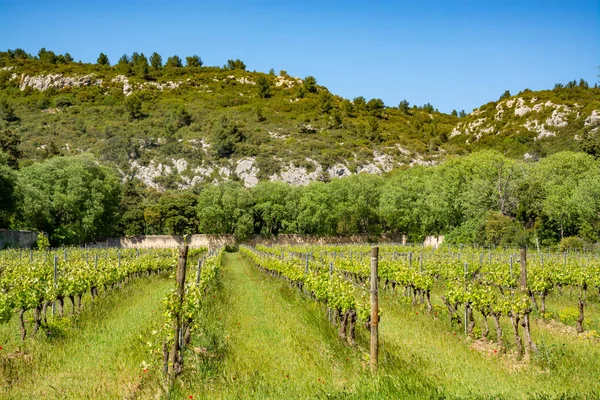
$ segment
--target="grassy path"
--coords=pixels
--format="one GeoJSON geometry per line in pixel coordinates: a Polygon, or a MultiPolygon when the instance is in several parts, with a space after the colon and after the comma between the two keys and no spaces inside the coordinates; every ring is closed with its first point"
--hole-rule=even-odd
{"type": "MultiPolygon", "coordinates": [[[[11,399],[39,398],[50,399],[122,399],[130,395],[142,384],[144,377],[140,363],[145,360],[150,361],[150,356],[139,339],[140,334],[146,333],[160,321],[160,310],[162,298],[172,285],[172,281],[161,277],[139,279],[84,308],[75,327],[70,327],[66,338],[50,340],[41,338],[25,343],[26,351],[32,357],[29,363],[24,358],[16,371],[3,369],[6,374],[10,371],[11,376],[3,376],[2,383],[1,397],[11,399]],[[10,386],[6,385],[6,378],[15,379],[10,386]]],[[[9,345],[4,347],[4,351],[10,351],[11,342],[8,338],[9,345]]],[[[0,334],[8,334],[4,330],[0,334]]]]}
{"type": "MultiPolygon", "coordinates": [[[[381,326],[381,336],[383,340],[383,349],[395,354],[402,354],[403,359],[418,367],[421,373],[440,386],[447,395],[460,398],[485,397],[514,399],[543,398],[582,398],[597,398],[596,384],[600,371],[600,349],[594,341],[551,333],[539,321],[533,320],[532,332],[539,349],[538,358],[531,363],[517,362],[513,355],[503,355],[494,352],[496,345],[466,339],[458,327],[450,327],[447,315],[439,304],[439,318],[434,318],[422,308],[413,307],[404,303],[399,292],[394,295],[389,291],[382,291],[381,304],[385,312],[381,326]]],[[[511,340],[511,327],[506,323],[503,328],[508,334],[505,339],[511,340]]],[[[490,328],[494,324],[489,318],[490,328]]]]}
{"type": "Polygon", "coordinates": [[[366,349],[350,347],[338,339],[336,331],[327,321],[322,308],[312,301],[301,296],[297,290],[290,288],[285,281],[271,277],[250,264],[249,260],[239,253],[225,255],[222,276],[224,298],[214,316],[222,319],[222,327],[225,340],[225,356],[219,367],[219,371],[210,379],[186,376],[184,387],[178,394],[181,398],[192,395],[196,398],[272,398],[279,399],[302,398],[389,398],[391,392],[406,398],[415,393],[430,393],[433,389],[413,374],[397,374],[378,380],[373,380],[367,366],[366,349]]]}

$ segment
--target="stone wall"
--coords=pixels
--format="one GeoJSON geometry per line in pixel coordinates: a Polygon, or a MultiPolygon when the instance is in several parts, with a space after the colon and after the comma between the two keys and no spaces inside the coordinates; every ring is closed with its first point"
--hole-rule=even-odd
{"type": "MultiPolygon", "coordinates": [[[[184,244],[184,240],[182,236],[157,235],[150,235],[144,236],[137,236],[117,238],[110,238],[106,241],[87,244],[90,246],[95,246],[104,247],[108,245],[110,247],[133,248],[172,248],[180,246],[184,244]]],[[[217,247],[229,244],[235,244],[235,237],[232,235],[210,235],[198,234],[190,236],[189,241],[190,247],[217,247]]]]}
{"type": "Polygon", "coordinates": [[[246,244],[254,246],[258,244],[267,245],[314,245],[337,244],[360,243],[375,243],[379,242],[384,243],[393,243],[406,244],[406,236],[384,235],[358,235],[348,236],[320,237],[290,234],[281,234],[276,237],[268,238],[256,236],[244,243],[246,244]]]}
{"type": "Polygon", "coordinates": [[[21,247],[26,248],[33,247],[35,244],[38,236],[38,232],[31,231],[17,230],[8,230],[0,229],[0,248],[9,247],[21,247]]]}
{"type": "Polygon", "coordinates": [[[444,241],[444,236],[427,236],[424,241],[423,245],[427,247],[431,247],[438,248],[444,241]]]}
{"type": "MultiPolygon", "coordinates": [[[[243,243],[254,246],[258,244],[269,245],[304,245],[313,244],[317,245],[330,244],[363,243],[369,243],[380,242],[406,244],[406,236],[391,236],[387,235],[377,236],[362,235],[335,237],[317,237],[300,235],[284,234],[276,237],[266,238],[257,235],[243,243]]],[[[149,235],[145,236],[140,236],[117,238],[111,238],[106,241],[89,243],[88,246],[108,247],[136,248],[171,248],[181,246],[184,242],[182,236],[155,235],[149,235]]],[[[224,245],[232,245],[236,243],[236,238],[232,235],[210,235],[199,234],[191,236],[189,243],[190,247],[218,247],[224,245]]]]}

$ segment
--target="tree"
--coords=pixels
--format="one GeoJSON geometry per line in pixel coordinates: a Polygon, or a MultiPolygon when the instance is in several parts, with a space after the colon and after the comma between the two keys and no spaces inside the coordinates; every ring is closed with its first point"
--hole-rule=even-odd
{"type": "Polygon", "coordinates": [[[464,109],[460,111],[458,115],[459,118],[463,118],[467,116],[467,115],[464,109]]]}
{"type": "Polygon", "coordinates": [[[458,113],[454,108],[451,113],[452,116],[454,117],[458,117],[458,113]]]}
{"type": "Polygon", "coordinates": [[[330,112],[333,108],[334,107],[333,102],[333,95],[329,92],[325,90],[319,94],[319,106],[321,113],[325,114],[330,112]]]}
{"type": "Polygon", "coordinates": [[[292,214],[292,210],[286,207],[288,194],[291,190],[290,186],[281,182],[276,182],[262,181],[252,189],[252,196],[254,200],[253,211],[256,217],[256,224],[259,232],[263,235],[276,235],[283,231],[286,225],[290,224],[293,219],[292,214]]]}
{"type": "Polygon", "coordinates": [[[599,124],[593,124],[595,125],[585,126],[584,128],[580,143],[581,149],[584,152],[591,155],[597,159],[600,158],[600,135],[598,128],[599,124]]]}
{"type": "Polygon", "coordinates": [[[4,99],[0,99],[0,118],[7,122],[14,122],[19,120],[18,116],[15,113],[14,107],[13,107],[11,103],[4,99]]]}
{"type": "Polygon", "coordinates": [[[190,56],[186,57],[186,66],[189,67],[201,67],[203,64],[203,62],[201,58],[197,55],[192,55],[194,56],[190,56]]]}
{"type": "Polygon", "coordinates": [[[143,117],[142,108],[142,101],[140,97],[135,93],[126,98],[124,104],[127,112],[128,112],[130,119],[139,119],[143,117]]]}
{"type": "Polygon", "coordinates": [[[14,59],[18,60],[22,60],[31,59],[32,57],[31,55],[24,50],[20,48],[16,48],[12,53],[14,59]]]}
{"type": "Polygon", "coordinates": [[[132,64],[131,58],[126,54],[123,54],[120,58],[117,65],[121,65],[121,66],[125,65],[129,65],[132,64]]]}
{"type": "Polygon", "coordinates": [[[108,56],[101,52],[97,60],[97,64],[99,65],[108,66],[110,65],[109,61],[108,56]]]}
{"type": "Polygon", "coordinates": [[[312,76],[307,76],[303,81],[303,85],[305,90],[310,93],[316,93],[317,91],[317,79],[312,76]]]}
{"type": "Polygon", "coordinates": [[[179,129],[184,126],[189,126],[192,121],[192,117],[183,106],[177,106],[172,110],[171,115],[171,120],[175,128],[175,129],[179,129]]]}
{"type": "Polygon", "coordinates": [[[272,67],[269,71],[269,75],[271,76],[275,76],[275,72],[273,68],[272,67]]]}
{"type": "Polygon", "coordinates": [[[168,67],[179,68],[183,67],[183,63],[180,57],[176,55],[173,56],[168,58],[165,66],[168,67]]]}
{"type": "Polygon", "coordinates": [[[157,52],[153,52],[151,56],[150,57],[150,63],[151,67],[155,70],[158,70],[162,65],[162,57],[157,52]]]}
{"type": "Polygon", "coordinates": [[[582,78],[579,82],[579,87],[583,89],[589,89],[589,85],[587,81],[582,78]]]}
{"type": "Polygon", "coordinates": [[[167,235],[182,235],[196,233],[198,225],[196,203],[197,205],[197,198],[192,192],[168,192],[163,194],[157,202],[146,209],[145,215],[147,224],[154,224],[158,226],[158,231],[167,235]]]}
{"type": "Polygon", "coordinates": [[[271,84],[269,80],[264,75],[260,75],[257,79],[256,82],[258,89],[259,93],[259,97],[263,98],[267,98],[270,97],[270,92],[271,84]]]}
{"type": "Polygon", "coordinates": [[[380,99],[374,98],[370,100],[366,103],[367,110],[371,115],[378,117],[381,117],[383,113],[385,106],[384,102],[380,99]]]}
{"type": "Polygon", "coordinates": [[[427,103],[422,106],[422,108],[423,110],[430,113],[433,113],[435,109],[434,108],[430,103],[427,103]]]}
{"type": "Polygon", "coordinates": [[[200,233],[219,234],[235,234],[238,239],[243,240],[252,234],[254,226],[254,220],[252,216],[252,208],[253,204],[251,193],[236,182],[226,182],[217,186],[208,186],[201,191],[198,197],[197,207],[198,225],[200,233]]]}
{"type": "Polygon", "coordinates": [[[57,60],[57,58],[54,52],[46,50],[45,48],[41,48],[38,53],[38,57],[41,62],[43,63],[50,64],[55,64],[57,60]]]}
{"type": "Polygon", "coordinates": [[[509,90],[507,90],[500,96],[499,100],[502,100],[507,99],[511,97],[511,94],[509,90]]]}
{"type": "Polygon", "coordinates": [[[366,112],[366,99],[362,96],[358,96],[353,99],[354,108],[360,113],[362,113],[366,112]]]}
{"type": "Polygon", "coordinates": [[[7,159],[6,164],[14,169],[18,169],[19,165],[19,160],[22,155],[22,153],[19,147],[21,143],[21,140],[18,134],[8,129],[0,132],[0,150],[5,153],[7,159]]]}
{"type": "Polygon", "coordinates": [[[92,156],[86,154],[72,157],[55,157],[44,162],[35,164],[23,169],[20,178],[23,199],[22,216],[24,226],[49,233],[51,242],[55,245],[64,244],[81,244],[99,237],[105,237],[113,234],[118,218],[118,210],[121,188],[119,179],[113,171],[100,165],[92,156]]]}
{"type": "Polygon", "coordinates": [[[236,123],[229,120],[224,114],[214,126],[212,138],[213,146],[213,150],[216,157],[221,158],[226,158],[232,155],[235,151],[236,144],[244,140],[244,136],[236,123]]]}
{"type": "Polygon", "coordinates": [[[0,153],[0,228],[7,229],[20,200],[17,191],[17,174],[5,163],[9,160],[9,156],[3,153],[0,153]]]}
{"type": "Polygon", "coordinates": [[[340,108],[347,117],[353,117],[355,116],[354,109],[354,105],[349,100],[345,99],[340,103],[340,108]]]}
{"type": "Polygon", "coordinates": [[[119,209],[120,213],[117,234],[129,236],[147,234],[144,209],[146,205],[146,197],[151,191],[137,179],[127,179],[122,186],[122,192],[119,209]]]}
{"type": "Polygon", "coordinates": [[[409,106],[409,102],[405,99],[399,103],[398,109],[404,114],[409,114],[410,111],[409,106]]]}
{"type": "Polygon", "coordinates": [[[228,60],[226,65],[224,67],[225,70],[246,70],[246,65],[241,60],[237,59],[235,60],[228,60]]]}

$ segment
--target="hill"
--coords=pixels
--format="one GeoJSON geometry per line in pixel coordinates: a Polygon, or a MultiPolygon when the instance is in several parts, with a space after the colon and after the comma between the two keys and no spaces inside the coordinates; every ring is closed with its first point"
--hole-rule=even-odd
{"type": "Polygon", "coordinates": [[[388,107],[379,99],[345,99],[331,93],[311,76],[302,79],[289,76],[285,71],[265,73],[247,71],[242,61],[232,59],[223,68],[202,66],[199,58],[190,57],[185,68],[180,58],[171,57],[165,65],[141,54],[125,56],[113,67],[100,57],[97,65],[71,62],[69,57],[42,50],[35,58],[16,50],[0,53],[0,98],[4,117],[0,122],[6,141],[20,140],[20,164],[25,165],[59,154],[68,155],[91,152],[104,162],[117,167],[123,177],[136,176],[147,185],[160,190],[188,188],[198,183],[240,179],[247,186],[254,186],[259,180],[274,180],[300,185],[361,172],[381,174],[403,165],[425,165],[437,163],[448,155],[463,154],[482,148],[498,149],[515,157],[531,154],[542,155],[579,147],[576,138],[585,126],[586,119],[596,121],[598,117],[600,91],[594,88],[568,87],[555,91],[527,92],[500,102],[488,104],[463,117],[438,112],[429,104],[411,108],[405,100],[396,107],[388,107]],[[513,115],[513,109],[523,110],[532,109],[523,115],[513,115]]]}
{"type": "Polygon", "coordinates": [[[560,151],[569,150],[578,151],[586,133],[596,133],[600,124],[600,88],[590,88],[587,82],[582,80],[579,82],[573,81],[564,86],[558,83],[553,90],[532,91],[527,89],[512,97],[508,92],[498,101],[489,103],[475,110],[457,123],[450,136],[452,143],[463,143],[470,151],[485,148],[493,148],[514,157],[539,158],[560,151]]]}

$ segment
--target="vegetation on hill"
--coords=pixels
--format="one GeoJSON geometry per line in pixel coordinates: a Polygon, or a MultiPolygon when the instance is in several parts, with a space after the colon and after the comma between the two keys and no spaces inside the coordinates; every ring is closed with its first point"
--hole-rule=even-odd
{"type": "Polygon", "coordinates": [[[286,74],[250,72],[241,60],[229,60],[224,67],[206,67],[199,56],[162,58],[158,53],[125,55],[114,64],[102,53],[95,64],[76,63],[69,54],[57,55],[42,48],[35,58],[18,49],[0,53],[0,227],[32,228],[48,232],[53,244],[80,243],[112,235],[210,233],[232,233],[242,239],[254,233],[273,235],[284,233],[327,235],[398,233],[417,241],[429,234],[446,234],[452,242],[506,244],[524,236],[548,245],[576,235],[583,241],[597,241],[600,227],[595,193],[600,187],[596,157],[600,155],[600,89],[582,80],[541,92],[524,91],[513,97],[507,91],[498,102],[489,103],[471,113],[440,114],[433,106],[411,107],[405,99],[396,107],[388,107],[379,99],[344,99],[329,92],[314,77],[294,78],[286,74]]]}
{"type": "Polygon", "coordinates": [[[126,174],[135,166],[146,166],[151,163],[174,167],[173,160],[186,160],[181,168],[171,168],[172,176],[161,176],[157,185],[174,189],[196,175],[204,181],[221,180],[226,176],[219,167],[235,168],[235,160],[252,158],[259,179],[263,181],[290,164],[312,171],[319,165],[324,171],[340,163],[352,174],[374,163],[379,172],[390,169],[399,163],[418,163],[436,160],[441,154],[461,152],[460,148],[445,144],[457,120],[456,116],[440,113],[429,104],[422,107],[409,107],[405,100],[397,107],[387,107],[382,100],[358,97],[351,101],[332,94],[313,77],[292,78],[283,70],[278,75],[247,71],[243,62],[230,60],[223,68],[203,66],[201,60],[189,56],[185,67],[179,58],[171,57],[163,67],[160,55],[155,53],[148,59],[142,54],[125,55],[113,66],[102,56],[95,65],[61,61],[67,56],[48,56],[44,49],[35,59],[14,50],[0,54],[0,97],[16,118],[11,121],[4,120],[0,128],[19,135],[25,162],[39,161],[54,155],[71,155],[90,151],[104,162],[118,166],[126,174]],[[383,154],[385,161],[373,160],[378,154],[383,154]],[[199,172],[200,167],[211,170],[199,172]]]}

